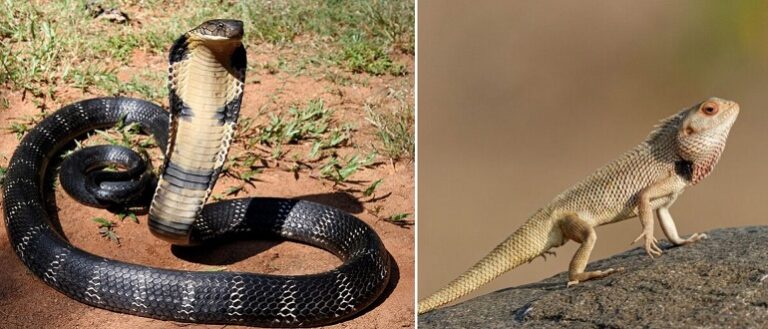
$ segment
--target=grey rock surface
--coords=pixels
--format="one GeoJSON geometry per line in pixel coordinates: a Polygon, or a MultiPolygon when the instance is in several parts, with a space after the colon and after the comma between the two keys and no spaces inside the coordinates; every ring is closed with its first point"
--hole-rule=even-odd
{"type": "Polygon", "coordinates": [[[566,271],[537,283],[497,291],[456,305],[420,315],[418,321],[421,329],[436,328],[768,328],[768,226],[718,229],[707,233],[710,238],[684,247],[673,247],[664,240],[660,246],[665,250],[661,257],[651,260],[640,247],[590,264],[587,269],[599,269],[625,267],[625,271],[600,280],[587,281],[570,288],[564,287],[568,277],[566,271]]]}

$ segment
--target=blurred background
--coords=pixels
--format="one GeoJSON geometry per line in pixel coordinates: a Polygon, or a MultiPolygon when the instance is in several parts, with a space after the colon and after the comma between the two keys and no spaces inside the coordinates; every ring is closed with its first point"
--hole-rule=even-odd
{"type": "MultiPolygon", "coordinates": [[[[723,157],[712,175],[684,193],[670,210],[682,235],[723,227],[768,224],[766,200],[768,145],[768,1],[689,1],[473,1],[419,1],[418,7],[418,157],[418,295],[420,299],[442,287],[481,258],[557,194],[643,140],[659,120],[713,95],[737,101],[741,106],[741,115],[733,128],[723,157]]],[[[537,281],[565,270],[578,244],[570,242],[557,250],[557,258],[539,259],[511,271],[469,296],[473,297],[499,289],[537,281]]],[[[637,246],[629,243],[642,232],[638,218],[597,228],[598,239],[591,260],[598,260],[637,246]]],[[[656,237],[664,237],[656,221],[656,237]]]]}

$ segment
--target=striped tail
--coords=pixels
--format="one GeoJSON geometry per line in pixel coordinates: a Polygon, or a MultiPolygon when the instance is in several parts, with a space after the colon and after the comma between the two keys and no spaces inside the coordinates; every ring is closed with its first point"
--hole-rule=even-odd
{"type": "Polygon", "coordinates": [[[473,291],[488,282],[508,271],[539,256],[552,247],[549,239],[552,227],[551,221],[536,218],[527,222],[476,264],[446,286],[430,296],[420,301],[418,305],[418,315],[435,309],[445,304],[453,301],[473,291]]]}

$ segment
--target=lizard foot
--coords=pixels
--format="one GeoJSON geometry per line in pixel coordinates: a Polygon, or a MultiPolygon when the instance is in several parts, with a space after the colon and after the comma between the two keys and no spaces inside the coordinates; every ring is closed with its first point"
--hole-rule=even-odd
{"type": "Polygon", "coordinates": [[[678,245],[684,245],[692,243],[703,239],[707,239],[709,237],[704,233],[695,233],[690,236],[690,237],[686,239],[681,243],[678,245]]]}
{"type": "Polygon", "coordinates": [[[547,256],[549,255],[556,256],[556,253],[552,251],[544,251],[544,252],[535,258],[529,260],[528,263],[530,263],[532,262],[539,257],[542,257],[544,260],[545,261],[547,260],[547,256]]]}
{"type": "Polygon", "coordinates": [[[543,258],[546,262],[548,254],[549,255],[555,257],[556,257],[556,252],[552,251],[546,251],[539,255],[539,256],[543,258]]]}
{"type": "Polygon", "coordinates": [[[603,270],[599,270],[586,272],[578,273],[571,276],[571,280],[567,282],[567,287],[573,286],[581,282],[589,280],[603,278],[614,273],[624,271],[624,267],[620,267],[615,269],[611,268],[603,270]]]}
{"type": "Polygon", "coordinates": [[[636,238],[632,243],[634,244],[642,238],[644,238],[644,247],[648,255],[652,258],[655,256],[661,256],[662,250],[658,247],[657,243],[658,243],[657,239],[653,236],[653,232],[644,231],[641,235],[636,238]]]}

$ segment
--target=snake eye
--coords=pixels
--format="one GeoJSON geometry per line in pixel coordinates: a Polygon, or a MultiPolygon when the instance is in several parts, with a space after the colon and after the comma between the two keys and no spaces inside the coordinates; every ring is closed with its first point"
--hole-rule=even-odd
{"type": "Polygon", "coordinates": [[[718,106],[714,103],[709,102],[704,104],[703,104],[700,109],[703,114],[710,116],[714,115],[718,113],[718,106]]]}

